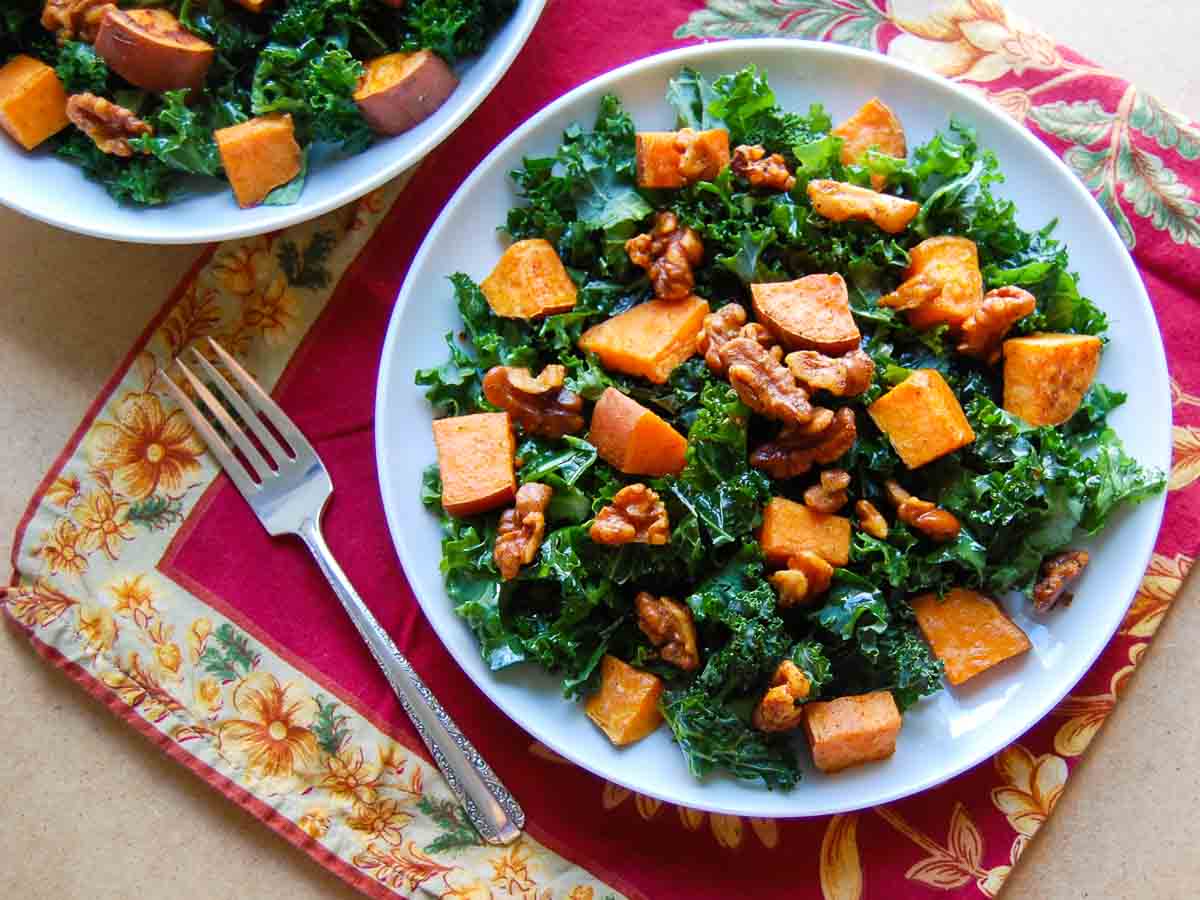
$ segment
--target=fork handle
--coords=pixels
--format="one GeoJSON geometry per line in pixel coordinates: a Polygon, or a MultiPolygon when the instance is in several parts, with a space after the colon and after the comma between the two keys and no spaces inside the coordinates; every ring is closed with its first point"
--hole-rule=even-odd
{"type": "Polygon", "coordinates": [[[506,845],[518,839],[526,821],[523,810],[469,740],[463,734],[363,602],[330,550],[321,531],[319,521],[308,518],[297,533],[308,547],[393,689],[400,702],[470,820],[483,839],[489,844],[506,845]]]}

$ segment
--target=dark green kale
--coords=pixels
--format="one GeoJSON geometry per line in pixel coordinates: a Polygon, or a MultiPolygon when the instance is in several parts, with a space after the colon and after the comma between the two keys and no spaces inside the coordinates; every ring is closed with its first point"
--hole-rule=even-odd
{"type": "Polygon", "coordinates": [[[108,91],[110,74],[107,64],[96,54],[91,45],[75,41],[65,41],[59,49],[55,69],[58,76],[68,94],[90,93],[102,95],[108,91]]]}
{"type": "Polygon", "coordinates": [[[172,168],[157,158],[138,156],[128,160],[106,154],[83,132],[73,131],[57,146],[56,154],[80,166],[86,176],[102,185],[118,203],[134,205],[161,205],[172,199],[178,176],[172,168]]]}
{"type": "Polygon", "coordinates": [[[492,34],[506,22],[516,8],[518,0],[410,0],[402,11],[403,23],[401,27],[404,36],[403,49],[410,50],[429,48],[452,63],[464,57],[476,55],[482,51],[492,34]]]}

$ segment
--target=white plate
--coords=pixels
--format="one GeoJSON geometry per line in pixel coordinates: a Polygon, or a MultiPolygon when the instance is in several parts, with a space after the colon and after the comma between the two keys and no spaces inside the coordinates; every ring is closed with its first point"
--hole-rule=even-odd
{"type": "Polygon", "coordinates": [[[982,144],[995,151],[1008,178],[1001,192],[1017,201],[1023,226],[1039,227],[1056,216],[1084,290],[1110,315],[1112,340],[1103,357],[1099,380],[1129,393],[1132,400],[1112,417],[1132,454],[1144,463],[1166,469],[1170,456],[1168,377],[1158,328],[1138,273],[1100,207],[1053,154],[1016,123],[949,82],[873,54],[832,45],[756,39],[691,47],[633,63],[583,85],[530,119],[485,160],[449,202],[412,264],[395,307],[383,351],[376,405],[376,452],[384,505],[395,546],[423,610],[451,654],[486,695],[534,737],[576,763],[613,782],[642,793],[698,809],[754,816],[783,817],[829,814],[895,800],[937,784],[992,756],[1044,717],[1079,680],[1111,638],[1138,586],[1158,530],[1165,498],[1158,497],[1119,515],[1098,542],[1073,606],[1033,621],[1023,600],[1004,604],[1033,640],[1033,651],[959,688],[927,698],[907,713],[894,758],[829,777],[810,770],[792,792],[774,792],[721,775],[695,781],[665,727],[634,746],[619,751],[586,719],[580,706],[560,699],[558,680],[527,664],[492,674],[480,659],[472,632],[455,616],[439,575],[439,526],[418,499],[421,470],[435,459],[428,406],[413,380],[414,371],[445,360],[444,333],[460,324],[445,275],[461,270],[480,280],[489,272],[504,246],[495,229],[516,197],[506,174],[528,156],[552,153],[564,128],[573,121],[591,122],[602,94],[618,93],[640,129],[673,128],[673,112],[663,99],[667,81],[686,63],[712,77],[752,62],[765,69],[783,107],[806,109],[810,101],[822,101],[837,121],[877,94],[896,110],[914,147],[956,115],[977,126],[982,144]]]}
{"type": "Polygon", "coordinates": [[[547,0],[521,0],[511,19],[493,37],[482,54],[456,68],[461,84],[434,115],[403,135],[378,141],[364,153],[330,160],[331,153],[315,153],[310,161],[310,172],[299,202],[289,206],[262,206],[246,210],[238,209],[228,185],[195,178],[199,193],[161,207],[139,208],[118,205],[101,186],[86,179],[80,170],[46,150],[27,153],[0,135],[0,203],[39,220],[72,231],[108,239],[149,244],[205,243],[270,232],[316,217],[360,197],[415,165],[455,130],[478,107],[509,68],[538,19],[547,0]]]}

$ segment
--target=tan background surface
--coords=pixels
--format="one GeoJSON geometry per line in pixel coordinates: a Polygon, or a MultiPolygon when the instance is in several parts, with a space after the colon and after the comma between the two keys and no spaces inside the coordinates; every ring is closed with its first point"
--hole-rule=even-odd
{"type": "MultiPolygon", "coordinates": [[[[243,897],[350,898],[354,893],[164,756],[36,657],[23,640],[0,630],[0,898],[115,900],[149,895],[191,900],[243,897]]],[[[1024,857],[1005,892],[1008,898],[1193,898],[1200,890],[1200,771],[1195,752],[1200,743],[1200,588],[1193,582],[1177,601],[1127,693],[1070,784],[1057,812],[1024,857]]],[[[31,493],[102,384],[197,253],[195,248],[137,248],[69,235],[0,209],[0,536],[0,560],[8,560],[11,533],[31,493]]],[[[1200,4],[1185,0],[1140,4],[1122,0],[1081,1],[1008,0],[1008,6],[1091,58],[1137,81],[1192,117],[1200,120],[1200,69],[1193,40],[1200,34],[1200,4]]],[[[886,897],[886,885],[868,885],[871,896],[886,897]]]]}

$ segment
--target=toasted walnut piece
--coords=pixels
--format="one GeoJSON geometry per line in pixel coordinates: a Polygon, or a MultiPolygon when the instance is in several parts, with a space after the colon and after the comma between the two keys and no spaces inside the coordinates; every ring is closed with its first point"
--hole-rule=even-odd
{"type": "Polygon", "coordinates": [[[785,659],[779,665],[773,675],[770,688],[756,706],[752,716],[752,724],[758,730],[766,732],[781,732],[791,730],[799,726],[803,720],[804,712],[800,702],[808,698],[811,691],[811,683],[803,671],[791,660],[785,659]]]}
{"type": "Polygon", "coordinates": [[[1047,612],[1060,605],[1069,605],[1074,596],[1067,590],[1071,583],[1078,578],[1089,561],[1090,557],[1087,551],[1071,550],[1047,558],[1042,562],[1039,580],[1034,588],[1033,595],[1034,607],[1039,612],[1047,612]]]}
{"type": "Polygon", "coordinates": [[[941,543],[956,539],[961,529],[959,521],[952,513],[937,506],[933,502],[916,498],[893,480],[887,480],[884,485],[890,501],[895,505],[898,519],[922,532],[933,541],[941,543]]]}
{"type": "Polygon", "coordinates": [[[741,145],[734,149],[731,165],[733,173],[747,180],[752,187],[765,188],[786,192],[791,190],[796,184],[796,180],[787,167],[784,157],[778,153],[767,156],[765,148],[760,145],[741,145]]]}
{"type": "Polygon", "coordinates": [[[86,133],[104,153],[121,157],[131,157],[135,152],[128,141],[133,138],[154,133],[151,126],[139,119],[129,110],[102,98],[89,93],[70,96],[67,103],[67,116],[78,128],[86,133]]]}
{"type": "Polygon", "coordinates": [[[803,571],[788,569],[784,569],[768,575],[768,580],[776,590],[778,605],[783,608],[788,608],[805,603],[809,596],[809,587],[807,577],[803,571]]]}
{"type": "Polygon", "coordinates": [[[841,509],[849,500],[847,491],[851,478],[847,471],[840,469],[829,469],[821,472],[819,483],[808,488],[804,493],[804,504],[820,512],[832,514],[841,509]]]}
{"type": "MultiPolygon", "coordinates": [[[[777,479],[788,479],[807,473],[814,465],[834,462],[852,447],[857,437],[857,427],[853,409],[842,407],[828,419],[827,427],[812,433],[803,426],[785,426],[774,440],[759,446],[751,455],[751,464],[777,479]]],[[[828,410],[819,409],[813,420],[823,419],[828,410]]]]}
{"type": "Polygon", "coordinates": [[[665,506],[657,493],[640,482],[623,488],[614,496],[611,504],[603,507],[596,517],[590,529],[590,537],[594,542],[607,545],[617,545],[629,543],[644,543],[654,545],[662,545],[668,542],[670,535],[669,517],[665,506]]]}
{"type": "Polygon", "coordinates": [[[582,397],[562,387],[566,371],[562,365],[547,365],[535,379],[527,368],[497,366],[487,371],[482,385],[485,398],[495,406],[507,411],[515,422],[528,433],[555,438],[580,431],[584,425],[582,397]]]}
{"type": "Polygon", "coordinates": [[[758,323],[746,323],[747,315],[745,308],[737,303],[729,303],[705,317],[698,347],[710,370],[715,374],[721,376],[725,375],[725,366],[720,354],[721,348],[728,342],[740,336],[759,343],[774,355],[782,350],[774,346],[774,338],[766,328],[758,323]]]}
{"type": "Polygon", "coordinates": [[[41,17],[41,24],[47,30],[56,32],[56,38],[59,44],[72,40],[81,40],[87,43],[93,43],[101,22],[108,10],[117,8],[113,0],[46,0],[41,17]]]}
{"type": "Polygon", "coordinates": [[[691,295],[695,284],[693,268],[703,262],[704,248],[698,234],[692,229],[681,224],[673,212],[661,211],[656,215],[655,224],[651,232],[629,239],[624,246],[632,264],[646,270],[654,287],[656,296],[663,300],[684,299],[691,295]]]}
{"type": "Polygon", "coordinates": [[[659,651],[661,659],[685,671],[692,671],[698,668],[700,661],[694,621],[691,611],[686,605],[666,596],[655,598],[652,594],[643,591],[638,594],[635,600],[639,628],[659,651]]]}
{"type": "Polygon", "coordinates": [[[811,392],[824,389],[836,397],[853,397],[863,393],[871,386],[875,368],[874,363],[870,356],[861,350],[855,350],[843,356],[831,357],[818,351],[804,350],[787,354],[785,362],[795,378],[811,392]]]}
{"type": "Polygon", "coordinates": [[[742,402],[761,415],[794,425],[808,423],[813,417],[813,410],[806,391],[798,384],[790,372],[772,352],[754,340],[739,336],[727,342],[720,347],[720,357],[730,381],[742,402]]]}
{"type": "Polygon", "coordinates": [[[493,554],[498,569],[504,581],[517,577],[522,566],[532,562],[542,542],[545,531],[545,512],[553,494],[553,488],[539,483],[527,483],[519,488],[516,494],[514,508],[505,510],[500,519],[493,554]]]}
{"type": "Polygon", "coordinates": [[[833,574],[833,566],[820,555],[812,551],[802,551],[789,559],[787,567],[768,576],[768,581],[776,588],[778,605],[783,608],[806,604],[829,589],[833,574]]]}
{"type": "Polygon", "coordinates": [[[1006,286],[989,292],[984,296],[982,304],[966,319],[962,327],[963,339],[957,348],[960,353],[982,359],[991,364],[999,363],[1002,353],[1002,342],[1016,321],[1036,311],[1036,299],[1031,293],[1017,286],[1006,286]]]}
{"type": "Polygon", "coordinates": [[[858,500],[855,505],[855,510],[860,528],[868,534],[880,540],[885,540],[889,532],[889,527],[887,521],[875,506],[869,500],[858,500]]]}

